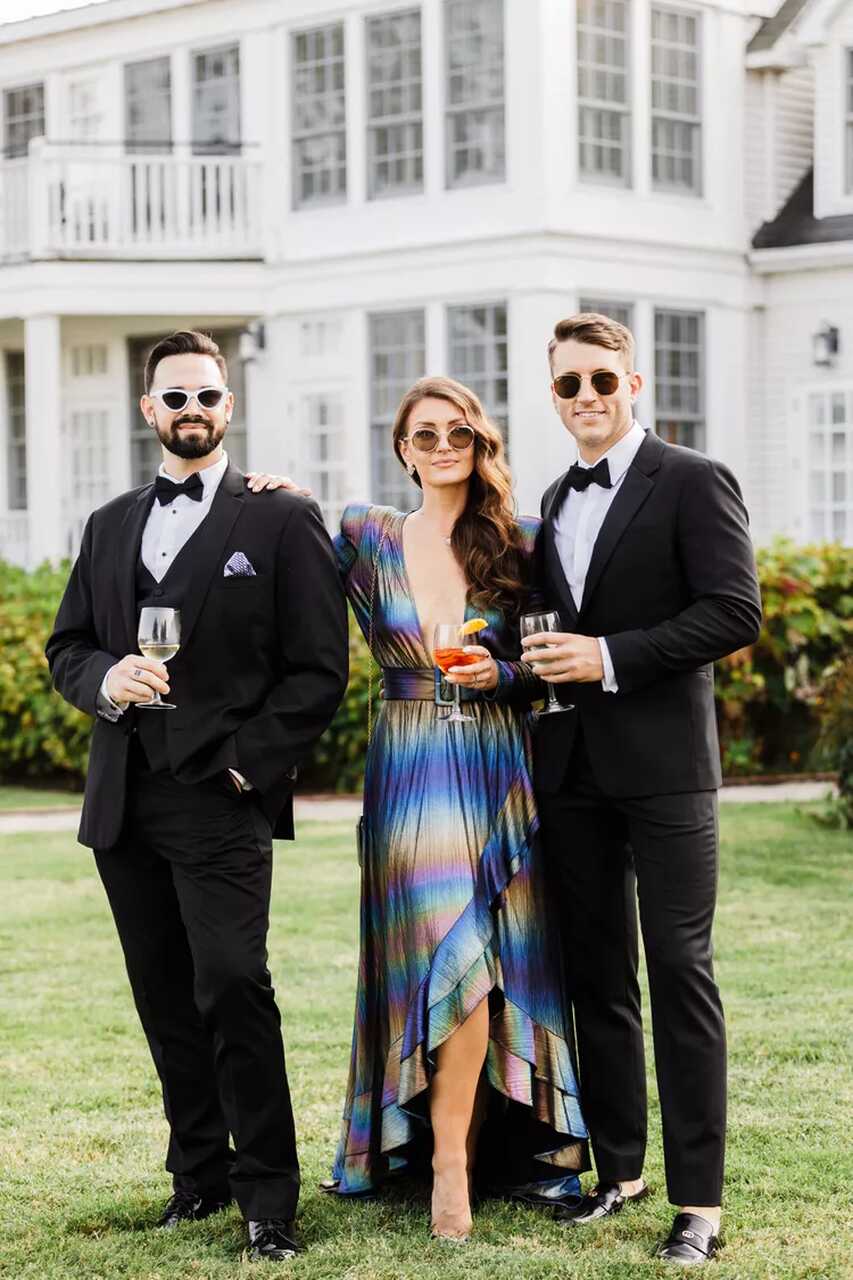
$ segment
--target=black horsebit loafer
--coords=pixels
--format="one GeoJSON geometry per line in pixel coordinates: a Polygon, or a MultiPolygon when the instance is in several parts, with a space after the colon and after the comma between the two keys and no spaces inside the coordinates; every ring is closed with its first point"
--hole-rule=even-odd
{"type": "Polygon", "coordinates": [[[177,1228],[182,1222],[200,1221],[226,1208],[230,1201],[200,1196],[191,1191],[181,1189],[174,1192],[166,1204],[157,1224],[159,1228],[170,1230],[177,1228]]]}
{"type": "Polygon", "coordinates": [[[289,1261],[301,1251],[301,1247],[295,1238],[294,1225],[293,1220],[271,1219],[248,1220],[249,1245],[248,1256],[251,1261],[263,1260],[273,1262],[289,1261]]]}
{"type": "Polygon", "coordinates": [[[669,1236],[658,1251],[658,1257],[682,1265],[701,1265],[712,1259],[718,1251],[719,1241],[712,1224],[706,1219],[698,1215],[689,1213],[681,1213],[676,1216],[669,1236]]]}
{"type": "Polygon", "coordinates": [[[591,1192],[584,1195],[576,1206],[560,1206],[556,1211],[559,1221],[575,1226],[584,1226],[620,1212],[626,1205],[636,1203],[649,1195],[649,1188],[645,1184],[636,1192],[630,1195],[622,1194],[620,1184],[600,1183],[591,1192]]]}

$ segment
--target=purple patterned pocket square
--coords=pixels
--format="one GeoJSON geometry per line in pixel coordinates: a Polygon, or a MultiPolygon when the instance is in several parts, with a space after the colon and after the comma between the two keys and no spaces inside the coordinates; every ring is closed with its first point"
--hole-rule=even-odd
{"type": "Polygon", "coordinates": [[[243,552],[235,552],[229,559],[224,568],[223,573],[224,577],[236,576],[245,577],[257,576],[254,568],[243,552]]]}

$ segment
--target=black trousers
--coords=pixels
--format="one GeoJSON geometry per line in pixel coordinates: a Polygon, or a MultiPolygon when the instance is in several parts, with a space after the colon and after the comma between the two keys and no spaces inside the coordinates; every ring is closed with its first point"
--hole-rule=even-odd
{"type": "Polygon", "coordinates": [[[633,1180],[641,1175],[646,1145],[646,1083],[638,979],[637,898],[649,980],[657,1081],[661,1108],[667,1185],[671,1203],[714,1206],[721,1202],[726,1118],[726,1050],[723,1011],[713,972],[711,935],[718,875],[717,793],[705,792],[626,799],[609,798],[598,788],[581,738],[575,747],[561,792],[538,795],[545,856],[552,884],[561,901],[569,989],[575,1011],[583,1105],[600,1181],[633,1180]]]}
{"type": "Polygon", "coordinates": [[[298,1197],[299,1177],[293,1116],[286,1073],[280,1019],[268,970],[266,949],[272,869],[271,826],[250,793],[240,794],[226,775],[194,786],[181,785],[167,773],[151,773],[141,767],[130,770],[127,818],[120,843],[95,855],[122,944],[134,999],[161,1082],[170,1136],[166,1165],[176,1187],[227,1200],[234,1196],[245,1218],[293,1217],[298,1197]]]}

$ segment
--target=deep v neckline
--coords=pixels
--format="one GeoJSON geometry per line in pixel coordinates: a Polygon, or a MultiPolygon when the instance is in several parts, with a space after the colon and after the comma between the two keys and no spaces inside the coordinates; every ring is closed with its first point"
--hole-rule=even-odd
{"type": "MultiPolygon", "coordinates": [[[[425,666],[433,667],[432,654],[432,647],[426,644],[417,601],[414,592],[406,561],[404,539],[404,528],[406,521],[412,513],[400,513],[396,535],[400,577],[412,611],[421,648],[427,660],[425,666]]],[[[465,601],[462,622],[468,621],[470,605],[466,588],[465,601]]]]}

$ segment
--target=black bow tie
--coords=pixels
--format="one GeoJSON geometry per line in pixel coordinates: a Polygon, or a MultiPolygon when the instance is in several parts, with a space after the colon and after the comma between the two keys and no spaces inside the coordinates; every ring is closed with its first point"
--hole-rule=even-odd
{"type": "Polygon", "coordinates": [[[607,459],[601,459],[593,468],[583,468],[577,462],[571,466],[568,473],[568,481],[571,488],[581,493],[594,483],[606,489],[612,488],[612,484],[607,459]]]}
{"type": "Polygon", "coordinates": [[[195,501],[202,501],[204,486],[198,473],[194,473],[181,483],[174,482],[159,474],[155,479],[154,486],[156,497],[161,505],[166,505],[170,503],[178,496],[182,494],[195,501]]]}

